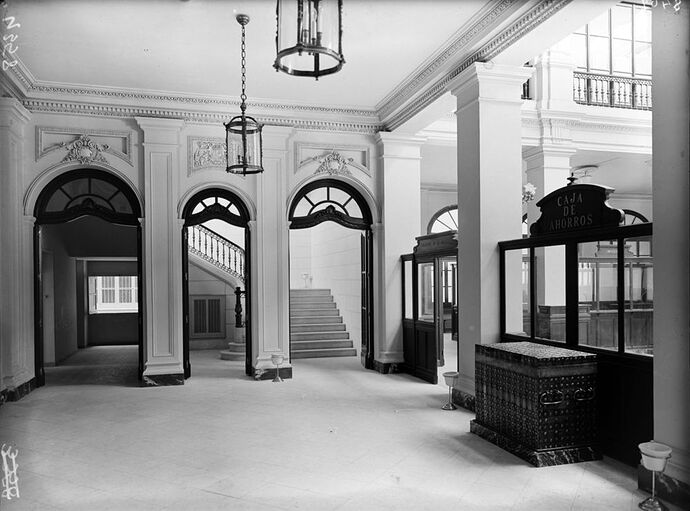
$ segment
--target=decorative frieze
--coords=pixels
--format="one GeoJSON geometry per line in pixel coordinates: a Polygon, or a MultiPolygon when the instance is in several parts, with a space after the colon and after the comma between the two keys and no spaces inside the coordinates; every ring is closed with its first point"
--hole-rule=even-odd
{"type": "Polygon", "coordinates": [[[67,128],[57,128],[36,126],[36,141],[35,160],[37,161],[54,151],[65,150],[66,154],[61,161],[66,162],[76,161],[83,164],[93,162],[108,163],[103,153],[115,155],[133,167],[131,133],[127,131],[87,130],[78,130],[67,128]]]}
{"type": "Polygon", "coordinates": [[[225,169],[227,164],[226,161],[226,151],[225,140],[221,138],[203,137],[194,137],[190,136],[188,139],[188,175],[200,170],[213,168],[218,169],[225,169]]]}
{"type": "Polygon", "coordinates": [[[341,146],[328,148],[322,145],[317,145],[298,143],[295,146],[295,173],[307,166],[315,167],[313,174],[341,175],[352,176],[352,169],[358,170],[369,176],[371,175],[369,167],[369,148],[356,146],[341,146]]]}

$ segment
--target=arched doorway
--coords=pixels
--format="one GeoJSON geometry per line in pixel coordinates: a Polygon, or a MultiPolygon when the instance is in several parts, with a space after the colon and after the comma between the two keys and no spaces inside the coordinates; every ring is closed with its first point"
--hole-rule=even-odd
{"type": "MultiPolygon", "coordinates": [[[[303,187],[294,198],[290,207],[288,216],[291,231],[314,228],[326,222],[332,222],[347,229],[360,231],[359,255],[360,263],[359,274],[356,278],[359,285],[359,317],[361,344],[360,357],[363,366],[368,369],[374,369],[373,322],[373,247],[371,227],[372,223],[372,214],[367,202],[358,190],[346,182],[334,179],[324,179],[311,182],[303,187]]],[[[303,277],[305,290],[312,287],[313,280],[309,272],[305,272],[303,277]]],[[[335,256],[331,261],[330,271],[338,270],[341,266],[335,256]]],[[[292,260],[294,251],[291,245],[291,281],[294,281],[295,265],[292,260]]],[[[304,338],[319,338],[319,334],[312,334],[308,329],[304,333],[304,338]]],[[[291,333],[291,359],[294,355],[294,343],[292,339],[295,334],[291,333]]],[[[328,339],[339,337],[337,332],[328,332],[328,339]]],[[[291,332],[298,319],[291,317],[291,332]]],[[[291,296],[291,316],[293,315],[293,300],[291,296]]],[[[328,356],[316,352],[315,356],[328,356]]],[[[352,323],[356,320],[351,315],[352,323]]],[[[355,283],[350,282],[350,288],[355,283]]],[[[295,295],[294,300],[300,299],[295,295]]]]}
{"type": "Polygon", "coordinates": [[[191,375],[190,350],[190,340],[198,344],[204,341],[210,342],[214,339],[223,342],[228,339],[238,340],[232,336],[240,330],[229,332],[231,328],[244,330],[244,348],[245,374],[252,375],[250,252],[249,212],[242,200],[235,194],[227,190],[212,188],[198,192],[187,201],[182,213],[184,223],[182,231],[183,277],[183,361],[185,379],[191,375]],[[205,292],[192,281],[190,286],[190,255],[197,266],[206,265],[207,272],[218,284],[215,291],[205,292]],[[234,310],[234,319],[229,311],[234,310]]]}
{"type": "MultiPolygon", "coordinates": [[[[63,173],[48,183],[38,197],[34,210],[35,222],[34,233],[35,368],[38,385],[45,385],[45,351],[54,356],[53,364],[60,359],[60,355],[51,354],[46,338],[54,342],[57,328],[76,320],[77,344],[60,347],[63,355],[89,344],[87,336],[93,334],[82,320],[110,308],[109,312],[127,312],[136,316],[128,321],[127,333],[137,337],[138,353],[138,375],[140,379],[143,373],[143,325],[141,309],[142,297],[142,279],[141,207],[138,199],[131,187],[118,177],[105,171],[94,169],[81,169],[63,173]],[[66,317],[51,325],[45,323],[46,318],[53,320],[55,302],[52,297],[54,272],[59,273],[61,269],[53,267],[52,252],[45,252],[51,258],[44,260],[44,232],[49,229],[59,229],[56,233],[63,245],[62,250],[74,260],[98,260],[102,263],[110,256],[117,255],[113,265],[100,264],[100,274],[91,275],[85,264],[80,272],[78,265],[73,271],[81,286],[81,298],[79,285],[75,285],[74,307],[59,310],[66,317]],[[103,278],[107,284],[113,284],[99,295],[94,289],[97,282],[103,282],[103,278]],[[126,271],[118,272],[123,259],[127,260],[126,271]],[[44,283],[44,273],[52,279],[44,283]],[[98,296],[106,296],[106,300],[98,300],[98,296]],[[45,303],[53,306],[49,311],[45,303]],[[96,310],[100,303],[101,310],[96,310]]],[[[104,331],[109,329],[101,325],[91,330],[104,331]]],[[[58,343],[51,348],[57,351],[58,343]]],[[[106,344],[114,340],[105,339],[106,344]]]]}

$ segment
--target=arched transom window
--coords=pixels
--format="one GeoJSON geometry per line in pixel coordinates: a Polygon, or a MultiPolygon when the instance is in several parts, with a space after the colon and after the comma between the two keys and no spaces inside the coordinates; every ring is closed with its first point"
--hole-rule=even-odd
{"type": "Polygon", "coordinates": [[[452,205],[444,208],[439,211],[433,216],[428,225],[427,232],[428,234],[432,234],[450,231],[458,231],[458,209],[456,205],[452,205]]]}
{"type": "Polygon", "coordinates": [[[245,227],[249,219],[248,211],[240,199],[234,194],[226,190],[214,189],[208,189],[195,194],[187,203],[184,209],[183,214],[186,225],[191,225],[200,224],[212,219],[220,219],[237,226],[241,227],[245,227]]]}
{"type": "Polygon", "coordinates": [[[104,171],[88,169],[84,169],[66,173],[56,178],[47,185],[36,204],[36,216],[40,223],[51,223],[68,221],[86,215],[93,215],[115,223],[136,225],[141,214],[138,201],[134,193],[121,179],[104,171]]]}
{"type": "Polygon", "coordinates": [[[291,228],[300,228],[311,227],[328,220],[336,222],[347,227],[358,229],[368,229],[371,224],[371,217],[368,206],[361,195],[351,186],[346,183],[334,180],[322,180],[311,183],[303,188],[293,202],[290,211],[289,218],[291,222],[291,228]]]}

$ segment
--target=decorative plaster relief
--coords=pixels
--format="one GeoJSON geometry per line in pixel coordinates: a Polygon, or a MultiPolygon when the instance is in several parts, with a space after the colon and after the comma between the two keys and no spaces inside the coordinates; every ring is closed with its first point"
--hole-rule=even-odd
{"type": "Polygon", "coordinates": [[[297,143],[295,149],[295,174],[302,168],[309,165],[317,166],[313,174],[344,175],[352,175],[351,168],[357,169],[369,176],[371,176],[369,168],[369,150],[367,147],[353,146],[341,146],[328,148],[322,145],[316,145],[297,143]]]}
{"type": "Polygon", "coordinates": [[[83,164],[91,162],[107,163],[103,153],[115,155],[133,167],[131,133],[126,131],[86,130],[78,130],[66,128],[56,128],[37,126],[36,131],[36,141],[35,162],[56,150],[66,149],[67,153],[62,162],[77,161],[83,164]]]}
{"type": "Polygon", "coordinates": [[[209,137],[196,137],[188,136],[188,175],[200,170],[213,168],[223,170],[227,167],[225,140],[221,138],[209,137]]]}

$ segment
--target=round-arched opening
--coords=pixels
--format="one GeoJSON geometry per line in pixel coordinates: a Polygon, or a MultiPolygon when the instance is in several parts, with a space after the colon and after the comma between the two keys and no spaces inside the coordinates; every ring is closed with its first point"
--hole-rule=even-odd
{"type": "Polygon", "coordinates": [[[365,230],[370,229],[372,222],[372,215],[369,207],[364,198],[355,187],[345,182],[333,179],[324,179],[311,182],[304,186],[294,198],[290,207],[288,218],[291,222],[290,227],[294,229],[313,227],[325,221],[332,221],[349,228],[365,230]]]}
{"type": "Polygon", "coordinates": [[[182,229],[183,255],[183,314],[185,319],[183,331],[183,361],[185,378],[191,376],[190,350],[198,354],[199,350],[220,350],[221,357],[225,360],[245,361],[245,374],[252,375],[251,317],[250,250],[249,212],[244,202],[233,192],[218,188],[210,188],[195,193],[186,203],[182,211],[184,225],[182,229]]]}

